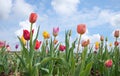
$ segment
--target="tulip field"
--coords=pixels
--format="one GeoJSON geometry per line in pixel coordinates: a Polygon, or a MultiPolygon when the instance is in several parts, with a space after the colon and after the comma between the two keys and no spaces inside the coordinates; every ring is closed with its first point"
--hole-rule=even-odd
{"type": "MultiPolygon", "coordinates": [[[[9,49],[9,45],[7,45],[3,42],[0,42],[0,76],[120,76],[120,49],[119,44],[120,46],[120,42],[118,39],[120,34],[120,30],[116,30],[114,33],[114,38],[113,45],[107,45],[108,39],[103,36],[100,37],[100,42],[96,42],[93,46],[90,46],[90,42],[92,41],[88,40],[90,39],[82,41],[81,39],[84,33],[85,34],[86,32],[86,28],[87,30],[86,24],[78,24],[76,28],[76,33],[78,33],[79,37],[80,38],[75,37],[77,38],[72,42],[70,39],[72,35],[71,30],[65,31],[65,38],[64,43],[60,43],[58,39],[57,41],[57,37],[59,32],[59,27],[57,27],[53,28],[53,33],[51,36],[47,31],[43,31],[43,35],[44,39],[45,40],[41,41],[38,39],[39,34],[40,26],[38,26],[36,37],[33,38],[34,31],[33,26],[35,25],[33,25],[36,21],[38,16],[37,15],[36,13],[31,13],[29,19],[30,24],[31,22],[30,29],[30,30],[23,29],[23,34],[20,38],[18,35],[18,37],[20,44],[20,52],[17,52],[11,53],[9,49]]],[[[18,48],[18,44],[14,47],[17,49],[18,48]]]]}

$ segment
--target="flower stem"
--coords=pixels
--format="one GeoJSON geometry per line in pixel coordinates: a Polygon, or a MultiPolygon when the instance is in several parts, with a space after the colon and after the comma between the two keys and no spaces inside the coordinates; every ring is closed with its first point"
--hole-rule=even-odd
{"type": "Polygon", "coordinates": [[[81,36],[81,33],[78,41],[77,53],[77,55],[76,56],[78,60],[78,54],[80,46],[80,42],[82,34],[81,36]]]}

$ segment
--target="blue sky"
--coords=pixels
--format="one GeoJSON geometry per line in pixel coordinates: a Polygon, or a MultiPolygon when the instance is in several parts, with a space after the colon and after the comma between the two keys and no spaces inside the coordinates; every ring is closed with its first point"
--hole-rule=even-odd
{"type": "Polygon", "coordinates": [[[34,25],[35,30],[39,24],[41,28],[40,29],[39,39],[41,40],[43,39],[42,35],[42,31],[46,30],[52,34],[52,28],[55,27],[59,26],[60,30],[58,38],[61,42],[62,41],[65,31],[71,29],[72,31],[72,40],[79,36],[78,35],[76,31],[76,29],[77,25],[81,23],[85,23],[87,27],[87,31],[85,35],[83,35],[83,39],[88,39],[88,37],[91,41],[91,43],[94,43],[95,41],[99,41],[100,34],[106,37],[108,37],[109,41],[110,42],[114,41],[113,32],[113,31],[117,29],[120,30],[120,4],[119,6],[120,0],[0,0],[0,40],[6,41],[14,48],[13,46],[19,42],[17,38],[17,36],[21,36],[22,34],[22,30],[25,29],[29,29],[29,24],[28,20],[29,18],[29,14],[32,12],[36,12],[39,16],[37,21],[34,25]]]}

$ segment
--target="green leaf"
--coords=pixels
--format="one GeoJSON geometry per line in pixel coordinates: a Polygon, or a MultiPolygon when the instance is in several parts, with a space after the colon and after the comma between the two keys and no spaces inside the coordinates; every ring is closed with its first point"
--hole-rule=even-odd
{"type": "Polygon", "coordinates": [[[88,64],[87,65],[85,69],[85,70],[82,71],[79,76],[89,76],[90,74],[90,73],[92,66],[93,62],[91,62],[88,64]]]}

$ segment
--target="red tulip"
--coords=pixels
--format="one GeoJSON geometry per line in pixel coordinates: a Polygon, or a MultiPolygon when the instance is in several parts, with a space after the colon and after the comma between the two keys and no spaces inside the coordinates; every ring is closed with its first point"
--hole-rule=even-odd
{"type": "Polygon", "coordinates": [[[119,44],[118,40],[117,42],[116,40],[114,43],[115,46],[118,46],[119,44]]]}
{"type": "Polygon", "coordinates": [[[109,60],[105,61],[105,66],[108,68],[112,67],[113,62],[112,61],[110,58],[109,60]]]}
{"type": "Polygon", "coordinates": [[[30,32],[27,30],[23,30],[23,36],[25,40],[30,40],[30,32]]]}
{"type": "Polygon", "coordinates": [[[60,45],[59,48],[60,51],[64,51],[66,48],[66,46],[62,45],[60,45]]]}
{"type": "Polygon", "coordinates": [[[31,13],[29,19],[30,23],[35,23],[37,19],[37,14],[35,13],[31,13]]]}
{"type": "Polygon", "coordinates": [[[114,35],[114,37],[118,38],[119,36],[119,30],[115,30],[114,35]]]}
{"type": "Polygon", "coordinates": [[[80,24],[77,26],[77,30],[78,34],[82,34],[81,35],[85,33],[86,31],[86,25],[84,24],[80,24]]]}
{"type": "Polygon", "coordinates": [[[36,40],[35,48],[36,50],[39,49],[40,45],[41,45],[41,41],[36,40]]]}

